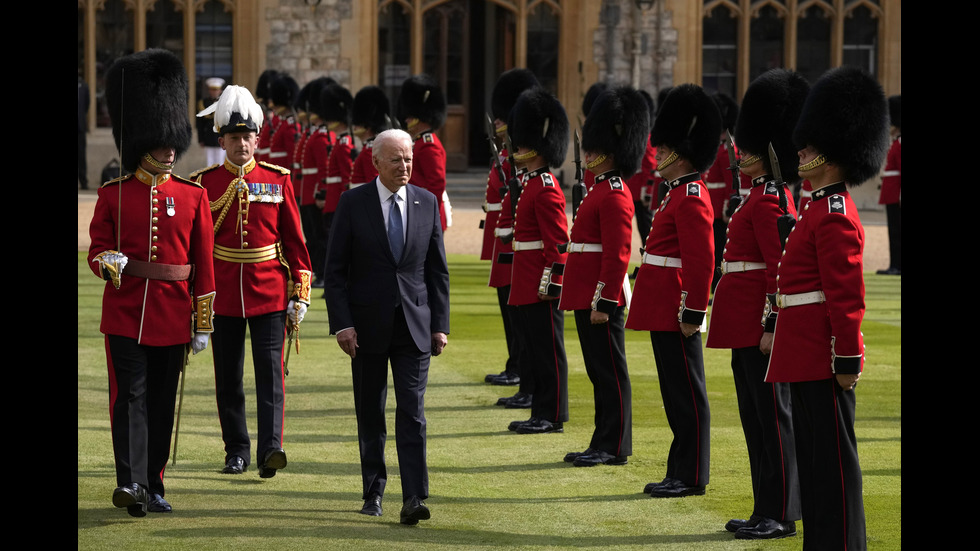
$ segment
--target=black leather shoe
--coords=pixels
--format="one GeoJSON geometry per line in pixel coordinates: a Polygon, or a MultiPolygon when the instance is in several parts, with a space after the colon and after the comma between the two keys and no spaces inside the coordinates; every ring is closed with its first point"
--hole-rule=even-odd
{"type": "Polygon", "coordinates": [[[147,513],[148,496],[146,489],[135,483],[131,483],[126,485],[118,487],[114,490],[112,497],[112,502],[115,507],[120,508],[125,507],[131,517],[145,517],[147,513]]]}
{"type": "Polygon", "coordinates": [[[162,495],[155,493],[150,493],[147,510],[154,513],[172,513],[172,506],[166,501],[162,495]]]}
{"type": "Polygon", "coordinates": [[[526,423],[523,423],[517,426],[516,431],[519,434],[539,434],[555,432],[563,432],[563,422],[552,422],[542,419],[533,418],[526,423]]]}
{"type": "Polygon", "coordinates": [[[241,474],[247,470],[247,467],[242,457],[236,455],[227,459],[225,467],[220,471],[224,474],[241,474]]]}
{"type": "Polygon", "coordinates": [[[664,485],[668,485],[677,482],[674,478],[666,477],[660,482],[653,482],[646,484],[643,490],[644,494],[650,494],[654,488],[664,485]]]}
{"type": "Polygon", "coordinates": [[[365,501],[360,513],[365,515],[374,516],[382,516],[382,497],[377,494],[371,494],[365,501]]]}
{"type": "Polygon", "coordinates": [[[510,409],[524,409],[531,408],[532,402],[532,395],[524,392],[518,392],[509,399],[505,405],[505,408],[510,409]]]}
{"type": "Polygon", "coordinates": [[[671,498],[699,495],[705,495],[705,486],[689,486],[678,480],[674,480],[670,483],[662,484],[651,489],[650,497],[671,498]]]}
{"type": "Polygon", "coordinates": [[[595,450],[590,447],[584,451],[580,452],[570,452],[565,455],[563,461],[571,463],[575,461],[579,457],[593,453],[595,450]]]}
{"type": "Polygon", "coordinates": [[[625,465],[627,462],[627,456],[616,456],[600,450],[595,450],[592,453],[580,456],[573,461],[574,467],[589,467],[602,464],[609,465],[625,465]]]}
{"type": "Polygon", "coordinates": [[[275,476],[277,470],[287,467],[287,459],[284,450],[280,448],[270,450],[266,453],[264,461],[259,466],[259,476],[262,478],[271,478],[275,476]]]}
{"type": "Polygon", "coordinates": [[[763,517],[753,515],[748,519],[732,519],[727,522],[725,526],[725,529],[730,532],[736,532],[740,529],[746,527],[753,527],[761,521],[763,517]]]}
{"type": "Polygon", "coordinates": [[[877,270],[877,275],[901,275],[901,269],[892,267],[885,270],[877,270]]]}
{"type": "Polygon", "coordinates": [[[519,375],[515,373],[505,371],[492,379],[490,382],[492,385],[505,386],[512,386],[519,385],[521,380],[519,375]]]}
{"type": "Polygon", "coordinates": [[[538,418],[532,417],[526,420],[522,420],[512,421],[508,426],[508,431],[516,431],[519,426],[527,423],[534,422],[538,422],[538,418]]]}
{"type": "Polygon", "coordinates": [[[748,526],[738,529],[735,533],[735,539],[776,539],[796,535],[795,521],[781,522],[773,519],[763,518],[754,526],[748,526]]]}
{"type": "Polygon", "coordinates": [[[400,520],[401,524],[410,525],[416,525],[421,520],[428,520],[431,516],[430,511],[422,500],[416,496],[411,496],[406,500],[400,513],[400,520]]]}
{"type": "Polygon", "coordinates": [[[485,383],[487,383],[492,384],[495,378],[508,374],[506,370],[502,372],[497,374],[487,374],[484,379],[485,383]]]}

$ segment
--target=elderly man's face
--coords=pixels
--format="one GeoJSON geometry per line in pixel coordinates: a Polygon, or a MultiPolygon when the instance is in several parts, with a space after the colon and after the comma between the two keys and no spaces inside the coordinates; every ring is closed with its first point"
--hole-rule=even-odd
{"type": "Polygon", "coordinates": [[[381,183],[392,192],[408,184],[412,174],[413,150],[413,142],[406,137],[406,139],[393,139],[385,141],[382,145],[380,150],[374,152],[372,159],[374,165],[377,170],[381,183]]]}

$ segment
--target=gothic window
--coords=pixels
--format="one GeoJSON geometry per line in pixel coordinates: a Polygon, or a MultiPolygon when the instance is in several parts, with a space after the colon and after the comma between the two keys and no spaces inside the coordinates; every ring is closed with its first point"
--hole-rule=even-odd
{"type": "Polygon", "coordinates": [[[738,13],[731,6],[719,4],[705,14],[703,22],[702,69],[702,86],[709,92],[721,92],[737,98],[736,82],[737,68],[737,55],[738,13]]]}

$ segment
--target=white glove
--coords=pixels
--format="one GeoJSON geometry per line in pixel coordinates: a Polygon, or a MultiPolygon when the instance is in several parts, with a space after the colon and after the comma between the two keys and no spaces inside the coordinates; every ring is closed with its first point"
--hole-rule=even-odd
{"type": "Polygon", "coordinates": [[[298,302],[294,300],[290,300],[287,307],[287,316],[291,325],[295,326],[302,322],[307,311],[307,305],[301,302],[298,302]]]}
{"type": "Polygon", "coordinates": [[[193,354],[197,355],[196,354],[206,349],[209,341],[210,333],[195,333],[191,343],[192,347],[193,354]]]}

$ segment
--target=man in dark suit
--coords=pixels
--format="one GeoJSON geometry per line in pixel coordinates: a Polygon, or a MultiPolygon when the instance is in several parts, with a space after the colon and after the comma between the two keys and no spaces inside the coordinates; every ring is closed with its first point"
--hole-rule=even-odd
{"type": "Polygon", "coordinates": [[[386,130],[375,138],[371,159],[379,175],[371,182],[342,194],[333,221],[327,254],[325,291],[331,334],[336,334],[339,346],[351,357],[352,372],[362,474],[364,506],[360,513],[375,516],[382,515],[381,502],[387,479],[384,457],[386,430],[384,413],[387,390],[387,365],[390,360],[397,404],[396,421],[397,448],[403,495],[400,523],[413,525],[431,516],[423,500],[429,496],[426,456],[424,400],[430,357],[442,353],[449,331],[449,280],[437,198],[424,189],[408,184],[412,174],[413,139],[402,130],[386,130]]]}

